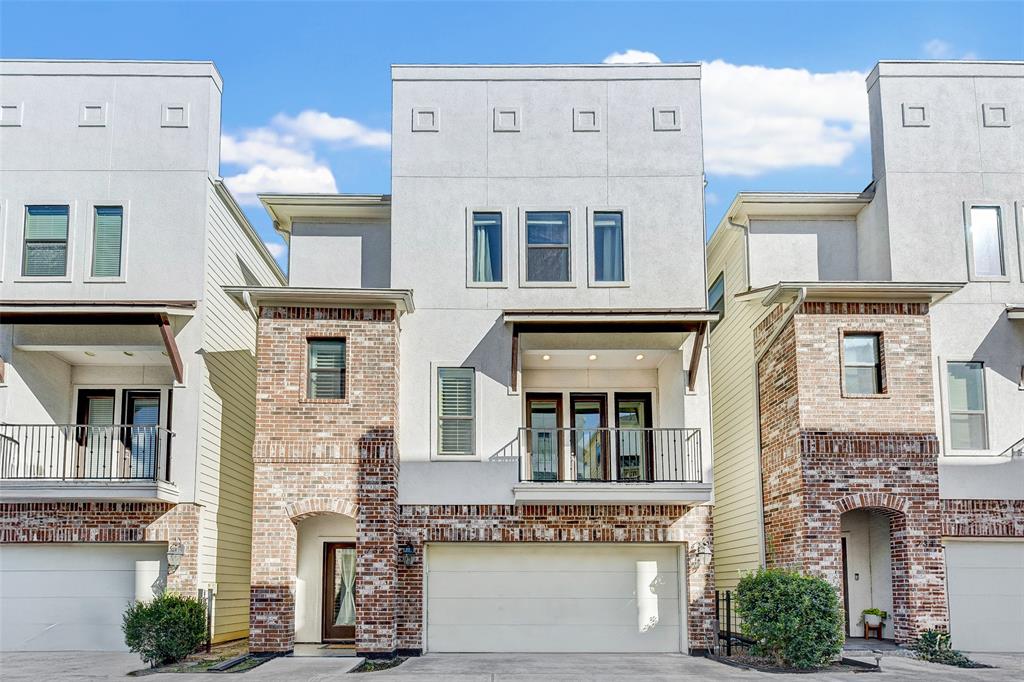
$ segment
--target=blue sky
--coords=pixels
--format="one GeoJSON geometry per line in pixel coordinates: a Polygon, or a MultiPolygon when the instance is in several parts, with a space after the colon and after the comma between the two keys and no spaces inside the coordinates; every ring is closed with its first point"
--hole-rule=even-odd
{"type": "Polygon", "coordinates": [[[264,213],[254,202],[254,191],[331,191],[381,193],[389,192],[390,63],[549,63],[600,62],[617,53],[648,60],[705,62],[703,87],[709,230],[714,228],[735,192],[742,190],[858,191],[870,180],[863,76],[878,59],[1024,59],[1024,2],[756,2],[752,3],[532,2],[502,3],[296,2],[0,2],[0,56],[7,58],[213,59],[224,77],[222,174],[275,254],[283,253],[264,213]]]}

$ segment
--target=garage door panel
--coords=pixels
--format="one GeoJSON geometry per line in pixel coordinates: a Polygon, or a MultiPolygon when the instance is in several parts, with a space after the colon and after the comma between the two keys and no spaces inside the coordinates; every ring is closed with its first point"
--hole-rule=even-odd
{"type": "Polygon", "coordinates": [[[572,571],[577,573],[618,571],[625,572],[633,570],[637,561],[655,561],[659,571],[677,571],[675,552],[663,545],[647,547],[632,545],[591,545],[586,548],[587,562],[580,562],[579,545],[533,543],[509,543],[505,545],[483,545],[488,551],[467,551],[468,545],[431,545],[432,561],[440,565],[454,557],[459,571],[494,571],[503,572],[508,570],[510,560],[515,560],[517,572],[547,572],[572,571]]]}
{"type": "Polygon", "coordinates": [[[20,570],[3,572],[3,590],[5,594],[16,595],[26,595],[61,598],[94,597],[108,595],[112,593],[123,594],[134,591],[134,562],[128,570],[88,570],[89,578],[86,582],[82,580],[83,571],[30,571],[20,570]]]}
{"type": "Polygon", "coordinates": [[[518,597],[524,595],[539,597],[557,597],[583,589],[586,593],[598,595],[604,594],[655,595],[661,598],[678,598],[678,577],[676,572],[638,571],[636,567],[627,572],[600,572],[596,571],[580,572],[566,571],[562,572],[538,571],[523,573],[508,571],[483,573],[446,571],[440,572],[431,571],[428,580],[428,593],[439,597],[460,594],[487,594],[494,597],[518,597]],[[638,585],[638,576],[654,575],[653,579],[642,578],[638,585]]]}
{"type": "Polygon", "coordinates": [[[5,604],[8,608],[0,619],[5,625],[9,622],[25,622],[29,619],[51,623],[72,622],[79,622],[90,624],[114,622],[120,627],[122,613],[132,599],[119,596],[117,597],[95,597],[76,599],[53,597],[34,598],[33,597],[6,599],[5,604]]]}
{"type": "MultiPolygon", "coordinates": [[[[430,624],[465,625],[488,625],[495,624],[544,626],[549,625],[588,625],[601,622],[634,623],[641,627],[637,600],[628,598],[519,598],[482,599],[461,599],[455,598],[431,599],[430,624]]],[[[678,600],[660,600],[650,608],[642,610],[644,623],[649,626],[652,619],[659,625],[678,625],[678,600]]]]}
{"type": "Polygon", "coordinates": [[[588,628],[581,628],[577,626],[548,626],[541,628],[534,626],[494,626],[484,629],[466,625],[441,625],[431,634],[432,650],[469,653],[484,652],[506,652],[510,650],[544,653],[564,653],[653,652],[679,651],[679,631],[677,627],[667,627],[654,629],[639,634],[635,628],[594,625],[588,628]],[[615,643],[610,648],[606,643],[615,643]]]}
{"type": "Polygon", "coordinates": [[[945,548],[951,635],[953,646],[966,651],[1024,651],[1024,542],[948,541],[945,548]]]}

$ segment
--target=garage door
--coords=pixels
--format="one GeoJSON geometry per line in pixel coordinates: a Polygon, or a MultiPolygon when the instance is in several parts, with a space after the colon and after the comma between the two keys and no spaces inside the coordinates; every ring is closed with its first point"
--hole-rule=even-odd
{"type": "Polygon", "coordinates": [[[1024,651],[1024,542],[1015,541],[1001,542],[948,541],[945,548],[952,643],[955,648],[967,651],[1024,651]]]}
{"type": "Polygon", "coordinates": [[[135,596],[135,561],[158,561],[166,559],[166,547],[159,545],[104,545],[100,544],[48,545],[6,544],[0,547],[0,649],[7,651],[108,650],[125,650],[121,628],[122,612],[135,596]]]}
{"type": "Polygon", "coordinates": [[[433,544],[428,549],[427,600],[427,649],[436,652],[677,652],[681,650],[679,574],[677,568],[677,547],[661,545],[541,545],[520,543],[500,545],[433,544]]]}

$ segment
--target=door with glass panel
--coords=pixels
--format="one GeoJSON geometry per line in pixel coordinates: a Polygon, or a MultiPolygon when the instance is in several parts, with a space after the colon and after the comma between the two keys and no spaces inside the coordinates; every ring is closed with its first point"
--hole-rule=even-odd
{"type": "Polygon", "coordinates": [[[160,411],[160,392],[153,391],[127,390],[124,397],[125,430],[124,439],[126,450],[124,461],[124,477],[137,478],[154,478],[158,464],[157,460],[160,450],[159,435],[160,411]]]}
{"type": "Polygon", "coordinates": [[[563,478],[562,451],[562,394],[527,393],[526,401],[527,409],[526,422],[528,433],[527,447],[529,466],[529,481],[557,481],[563,478]]]}
{"type": "Polygon", "coordinates": [[[116,476],[115,469],[119,458],[114,455],[120,452],[120,446],[113,430],[115,408],[115,391],[111,389],[82,389],[78,391],[77,422],[78,426],[76,437],[78,448],[78,456],[75,464],[76,472],[67,472],[81,478],[108,478],[116,476]]]}
{"type": "Polygon", "coordinates": [[[355,640],[355,590],[356,548],[354,543],[324,543],[322,639],[326,641],[355,640]]]}
{"type": "Polygon", "coordinates": [[[607,400],[604,394],[570,394],[572,460],[575,480],[602,481],[609,480],[609,463],[607,421],[607,400]]]}
{"type": "Polygon", "coordinates": [[[617,479],[629,481],[649,481],[653,479],[654,468],[651,423],[651,393],[615,393],[616,431],[617,479]]]}

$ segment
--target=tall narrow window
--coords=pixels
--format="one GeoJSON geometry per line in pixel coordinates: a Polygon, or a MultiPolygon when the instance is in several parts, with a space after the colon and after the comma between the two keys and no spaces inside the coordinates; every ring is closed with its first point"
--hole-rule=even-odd
{"type": "Polygon", "coordinates": [[[844,334],[843,339],[844,377],[844,390],[846,395],[867,395],[878,394],[882,392],[882,379],[880,345],[880,334],[844,334]]]}
{"type": "Polygon", "coordinates": [[[438,453],[444,455],[473,455],[475,450],[474,368],[438,368],[438,453]]]}
{"type": "MultiPolygon", "coordinates": [[[[709,310],[719,312],[722,316],[719,321],[724,319],[725,309],[725,292],[724,273],[720,273],[714,282],[708,290],[708,304],[709,310]]],[[[718,321],[711,322],[710,329],[712,330],[717,326],[718,321]]]]}
{"type": "Polygon", "coordinates": [[[26,276],[49,276],[64,277],[67,273],[67,260],[68,238],[69,206],[49,205],[47,206],[27,206],[24,233],[24,249],[22,274],[26,276]]]}
{"type": "Polygon", "coordinates": [[[341,399],[345,398],[346,376],[345,339],[310,339],[308,343],[308,376],[307,397],[314,399],[341,399]]]}
{"type": "Polygon", "coordinates": [[[121,273],[122,235],[123,227],[123,208],[119,206],[104,206],[95,208],[94,217],[92,277],[118,277],[121,273]]]}
{"type": "Polygon", "coordinates": [[[996,278],[1005,276],[1000,209],[996,206],[972,206],[969,211],[967,228],[968,236],[968,252],[970,260],[970,276],[974,278],[996,278]]]}
{"type": "Polygon", "coordinates": [[[983,450],[988,448],[987,423],[985,403],[984,365],[980,362],[948,362],[947,367],[947,376],[950,430],[950,450],[983,450]]]}
{"type": "Polygon", "coordinates": [[[624,273],[624,257],[623,216],[621,212],[595,212],[593,217],[594,261],[594,279],[598,282],[623,282],[625,278],[624,273]]]}
{"type": "Polygon", "coordinates": [[[526,276],[527,282],[570,282],[570,214],[566,212],[541,212],[531,211],[526,213],[526,247],[527,253],[526,276]]]}
{"type": "Polygon", "coordinates": [[[503,282],[502,214],[497,212],[474,212],[473,217],[473,256],[472,265],[474,282],[485,283],[503,282]]]}

